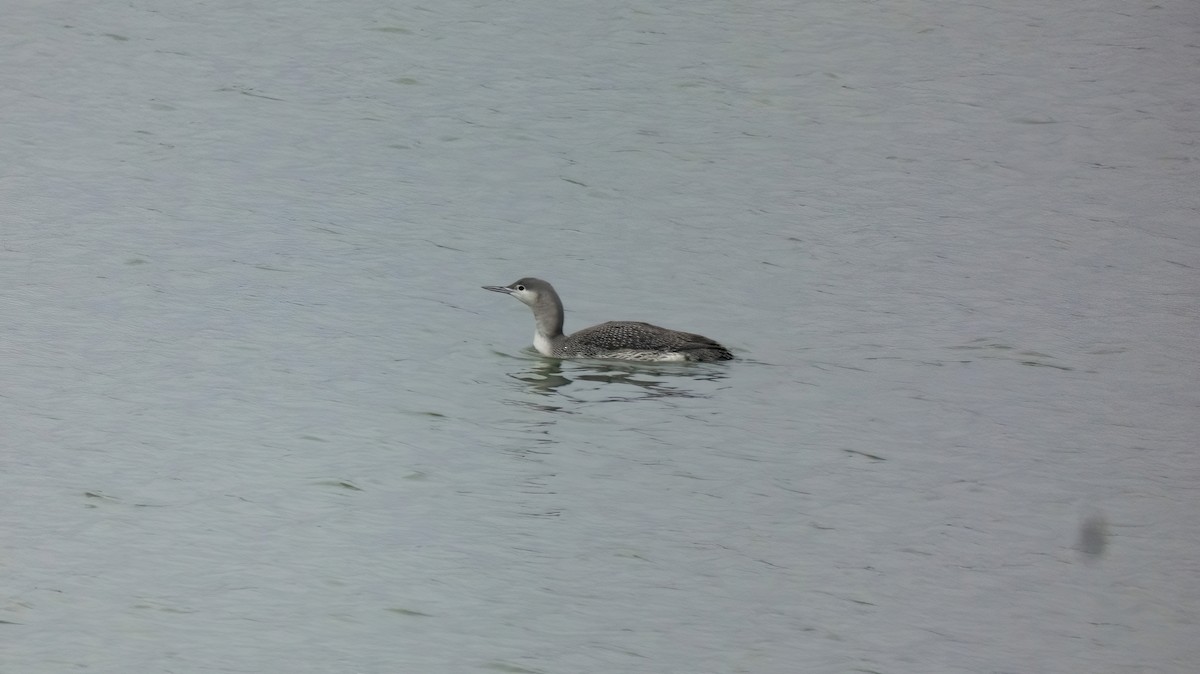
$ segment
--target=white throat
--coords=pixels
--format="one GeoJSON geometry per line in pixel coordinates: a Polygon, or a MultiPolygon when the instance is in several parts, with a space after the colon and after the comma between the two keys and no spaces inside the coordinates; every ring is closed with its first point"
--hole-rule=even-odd
{"type": "Polygon", "coordinates": [[[533,342],[535,349],[544,356],[552,356],[552,342],[540,333],[535,331],[533,342]]]}

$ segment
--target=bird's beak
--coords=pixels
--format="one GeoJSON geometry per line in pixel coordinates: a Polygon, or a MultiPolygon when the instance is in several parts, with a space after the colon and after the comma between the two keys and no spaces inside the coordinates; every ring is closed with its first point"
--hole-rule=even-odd
{"type": "Polygon", "coordinates": [[[483,286],[482,288],[486,290],[508,294],[510,294],[514,291],[512,289],[504,286],[483,286]]]}

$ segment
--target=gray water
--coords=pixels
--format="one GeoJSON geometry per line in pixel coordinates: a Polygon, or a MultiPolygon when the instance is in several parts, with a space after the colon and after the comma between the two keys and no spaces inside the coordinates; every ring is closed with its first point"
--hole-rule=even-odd
{"type": "Polygon", "coordinates": [[[0,672],[577,672],[1184,673],[1197,668],[1200,363],[1196,7],[1192,2],[717,2],[601,3],[151,2],[8,2],[0,32],[0,456],[0,672]],[[718,338],[740,356],[733,363],[663,366],[548,361],[531,352],[528,309],[480,288],[528,275],[552,280],[566,301],[568,331],[606,320],[645,320],[718,338]]]}

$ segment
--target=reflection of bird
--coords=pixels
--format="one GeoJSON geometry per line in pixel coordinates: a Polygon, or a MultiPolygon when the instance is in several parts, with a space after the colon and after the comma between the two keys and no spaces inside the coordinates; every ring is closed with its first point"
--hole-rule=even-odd
{"type": "Polygon", "coordinates": [[[523,278],[507,286],[484,286],[484,289],[511,295],[530,307],[536,323],[534,346],[542,355],[560,358],[587,358],[647,361],[709,361],[728,360],[733,358],[729,350],[712,339],[699,335],[671,330],[643,322],[609,322],[583,329],[567,336],[563,332],[564,311],[560,298],[550,283],[536,278],[523,278]]]}

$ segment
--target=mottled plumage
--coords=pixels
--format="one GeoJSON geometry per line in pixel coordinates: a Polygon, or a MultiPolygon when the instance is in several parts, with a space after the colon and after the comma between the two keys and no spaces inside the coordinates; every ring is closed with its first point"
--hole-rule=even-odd
{"type": "Polygon", "coordinates": [[[535,348],[543,355],[560,358],[586,358],[652,361],[712,361],[733,359],[732,355],[724,346],[709,338],[700,335],[672,330],[642,322],[613,321],[586,328],[569,335],[563,333],[563,310],[561,300],[549,282],[534,278],[523,278],[507,286],[483,286],[488,290],[512,295],[530,307],[534,315],[536,330],[534,340],[535,348]]]}

